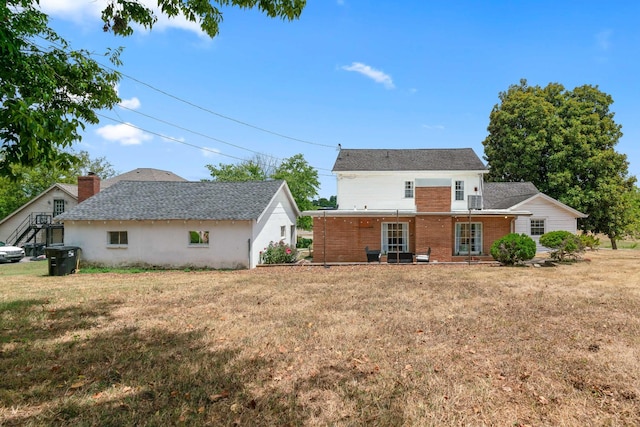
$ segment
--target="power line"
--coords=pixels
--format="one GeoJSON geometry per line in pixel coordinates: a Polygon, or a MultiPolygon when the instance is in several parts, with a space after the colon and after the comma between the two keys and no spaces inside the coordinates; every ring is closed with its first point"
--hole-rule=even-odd
{"type": "MultiPolygon", "coordinates": [[[[120,75],[147,87],[159,93],[183,103],[192,107],[216,116],[239,124],[262,132],[286,139],[307,144],[328,148],[336,149],[337,145],[324,144],[306,140],[290,136],[264,128],[217,112],[184,99],[152,85],[139,79],[124,73],[110,66],[97,61],[96,62],[100,65],[105,68],[118,73],[120,75]]],[[[37,36],[53,44],[55,43],[39,35],[37,36]]],[[[64,48],[64,47],[58,44],[59,48],[64,48]]]]}
{"type": "MultiPolygon", "coordinates": [[[[251,152],[258,155],[262,155],[280,161],[285,159],[268,154],[249,149],[190,129],[170,122],[132,109],[118,104],[119,107],[151,119],[202,137],[212,140],[243,150],[251,152]]],[[[124,121],[119,115],[116,110],[113,111],[120,119],[116,119],[97,112],[95,114],[106,119],[146,132],[153,135],[197,149],[217,154],[237,160],[245,161],[246,159],[226,154],[220,151],[213,150],[209,148],[196,145],[152,131],[145,129],[124,121]]],[[[65,81],[69,86],[74,87],[66,78],[55,73],[60,79],[65,81]]],[[[41,53],[44,53],[45,47],[34,43],[35,46],[39,48],[41,53]]],[[[333,177],[333,175],[319,173],[320,176],[333,177]]],[[[315,169],[319,170],[330,171],[329,169],[316,167],[315,169]]],[[[99,64],[116,72],[113,68],[99,64]]],[[[153,87],[143,82],[140,83],[153,87]]]]}
{"type": "MultiPolygon", "coordinates": [[[[243,150],[259,155],[263,155],[278,161],[283,161],[285,159],[263,153],[235,144],[229,142],[200,132],[196,131],[190,129],[153,116],[118,104],[119,107],[132,112],[159,122],[196,135],[205,138],[243,150]]],[[[329,169],[321,168],[315,168],[321,170],[330,171],[329,169]]]]}
{"type": "MultiPolygon", "coordinates": [[[[193,148],[231,158],[236,160],[245,161],[246,159],[231,155],[220,152],[209,148],[196,145],[176,138],[161,134],[161,133],[149,130],[118,119],[113,118],[100,113],[95,114],[101,117],[113,121],[147,133],[153,135],[193,148]]],[[[318,176],[333,177],[333,175],[318,173],[318,176]]]]}

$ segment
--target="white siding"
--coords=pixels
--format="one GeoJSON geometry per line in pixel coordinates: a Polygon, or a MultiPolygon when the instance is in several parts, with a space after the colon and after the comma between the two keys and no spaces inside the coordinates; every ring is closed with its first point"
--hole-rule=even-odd
{"type": "Polygon", "coordinates": [[[295,233],[291,236],[292,226],[295,231],[296,217],[295,210],[283,191],[279,191],[273,201],[265,210],[261,218],[255,224],[253,232],[253,249],[251,255],[251,269],[260,263],[260,252],[264,250],[270,242],[278,242],[282,240],[295,247],[296,241],[295,233]],[[281,238],[281,227],[285,227],[285,237],[281,238]]]}
{"type": "Polygon", "coordinates": [[[285,242],[295,244],[295,235],[291,235],[296,222],[296,212],[284,191],[280,190],[257,221],[184,221],[180,220],[164,221],[65,221],[65,245],[79,246],[82,250],[81,259],[90,262],[113,266],[142,264],[169,267],[182,267],[189,266],[203,268],[230,269],[253,268],[259,263],[260,252],[272,241],[277,242],[281,240],[281,227],[285,227],[285,242]],[[128,231],[128,246],[116,248],[107,244],[108,231],[128,231]],[[189,231],[209,231],[209,246],[197,246],[189,245],[189,231]]]}
{"type": "Polygon", "coordinates": [[[90,262],[113,266],[141,264],[168,267],[182,267],[186,266],[229,269],[245,268],[249,267],[249,248],[248,243],[251,238],[251,221],[179,221],[65,221],[65,245],[79,246],[82,250],[81,259],[90,262]],[[115,248],[110,246],[107,239],[109,231],[126,231],[128,235],[128,246],[115,248]],[[189,231],[209,231],[210,246],[189,246],[189,231]]]}
{"type": "MultiPolygon", "coordinates": [[[[25,205],[15,212],[0,225],[0,241],[4,241],[8,244],[12,244],[15,242],[8,242],[8,238],[21,224],[31,213],[42,213],[53,214],[54,199],[60,199],[65,200],[65,211],[68,211],[77,205],[77,200],[58,188],[53,188],[34,199],[29,203],[25,205]]],[[[38,236],[38,242],[43,240],[45,236],[38,236]]]]}
{"type": "Polygon", "coordinates": [[[340,210],[362,210],[366,209],[379,210],[415,210],[415,198],[404,198],[405,182],[431,178],[446,179],[451,179],[451,192],[452,210],[467,210],[467,196],[471,194],[480,194],[481,173],[473,172],[414,171],[402,172],[368,172],[342,172],[337,174],[337,199],[340,210]],[[456,180],[461,180],[465,182],[465,201],[455,201],[455,194],[454,185],[456,180]]]}
{"type": "MultiPolygon", "coordinates": [[[[515,222],[515,232],[530,235],[530,223],[531,219],[545,219],[545,232],[563,230],[573,233],[577,233],[577,219],[573,214],[557,205],[543,198],[539,197],[524,203],[517,208],[521,210],[529,211],[533,214],[529,217],[525,216],[518,217],[515,222]]],[[[549,250],[539,244],[539,236],[530,236],[536,241],[537,251],[547,251],[549,250]]]]}

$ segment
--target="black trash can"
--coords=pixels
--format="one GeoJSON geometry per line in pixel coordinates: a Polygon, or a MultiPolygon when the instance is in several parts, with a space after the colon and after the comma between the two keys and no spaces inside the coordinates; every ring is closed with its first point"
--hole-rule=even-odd
{"type": "Polygon", "coordinates": [[[62,276],[75,273],[77,269],[79,260],[79,254],[80,248],[75,246],[54,246],[50,247],[46,247],[45,250],[46,256],[48,260],[49,274],[51,276],[62,276]]]}

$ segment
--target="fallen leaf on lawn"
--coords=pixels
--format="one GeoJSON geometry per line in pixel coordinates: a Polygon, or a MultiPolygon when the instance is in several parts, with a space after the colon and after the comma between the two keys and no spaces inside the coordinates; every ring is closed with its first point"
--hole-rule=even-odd
{"type": "Polygon", "coordinates": [[[87,383],[84,381],[78,381],[70,386],[71,389],[77,389],[82,387],[87,383]]]}
{"type": "Polygon", "coordinates": [[[204,414],[205,409],[205,408],[206,407],[202,406],[198,408],[198,413],[202,414],[203,412],[204,414]]]}
{"type": "Polygon", "coordinates": [[[538,400],[542,405],[546,405],[548,402],[548,401],[544,396],[540,396],[539,395],[538,400]]]}
{"type": "Polygon", "coordinates": [[[209,396],[209,400],[213,402],[217,401],[218,400],[226,398],[229,396],[229,392],[225,390],[220,393],[209,396]]]}
{"type": "Polygon", "coordinates": [[[235,413],[239,412],[239,411],[241,408],[241,406],[237,403],[235,403],[230,406],[230,410],[235,413]]]}
{"type": "Polygon", "coordinates": [[[286,353],[287,353],[287,351],[286,347],[282,346],[281,345],[278,349],[279,352],[283,354],[286,353]]]}

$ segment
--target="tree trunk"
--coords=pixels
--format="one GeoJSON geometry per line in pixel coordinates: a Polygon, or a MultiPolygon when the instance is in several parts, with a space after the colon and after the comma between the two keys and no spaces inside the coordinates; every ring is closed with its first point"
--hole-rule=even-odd
{"type": "Polygon", "coordinates": [[[617,250],[617,243],[616,239],[610,236],[609,237],[611,242],[611,246],[612,250],[617,250]]]}

